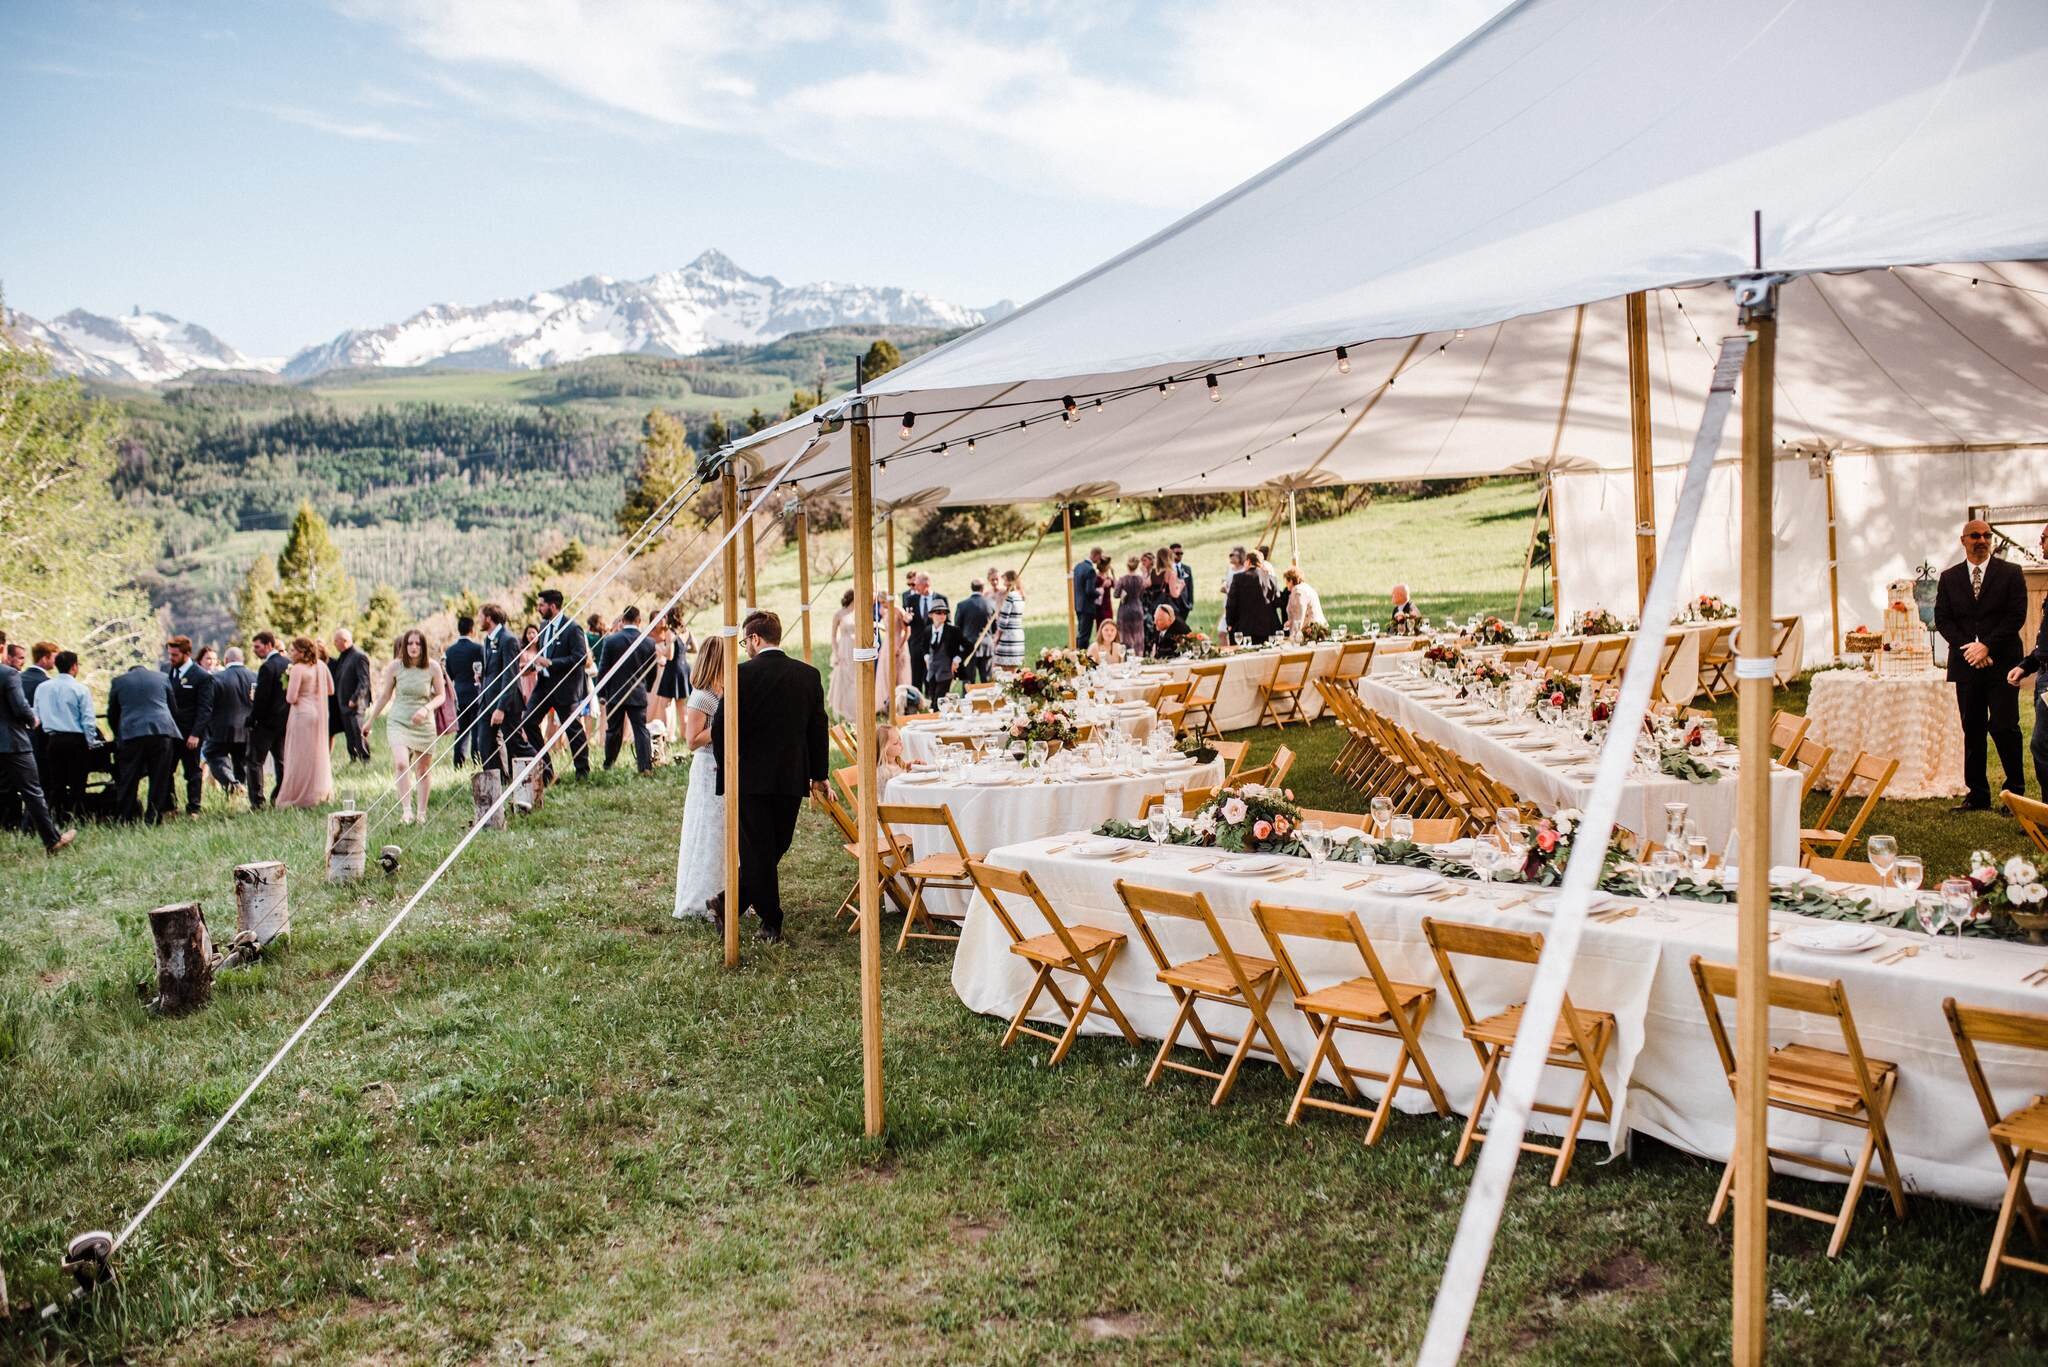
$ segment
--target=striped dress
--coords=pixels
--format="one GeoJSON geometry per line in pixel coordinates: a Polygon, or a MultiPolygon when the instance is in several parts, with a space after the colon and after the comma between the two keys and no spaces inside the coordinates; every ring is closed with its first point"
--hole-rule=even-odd
{"type": "Polygon", "coordinates": [[[1015,590],[1007,592],[999,613],[994,663],[999,667],[1020,668],[1025,660],[1024,596],[1015,590]]]}

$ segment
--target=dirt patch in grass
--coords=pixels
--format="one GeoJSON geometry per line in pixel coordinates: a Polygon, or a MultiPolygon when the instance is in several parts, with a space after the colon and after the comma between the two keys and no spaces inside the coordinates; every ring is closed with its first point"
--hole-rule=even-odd
{"type": "Polygon", "coordinates": [[[950,1223],[950,1231],[954,1240],[968,1247],[978,1247],[999,1231],[1002,1225],[1001,1221],[990,1222],[966,1217],[955,1217],[950,1223]]]}
{"type": "Polygon", "coordinates": [[[1618,1253],[1586,1270],[1560,1291],[1567,1300],[1584,1300],[1606,1295],[1651,1289],[1663,1280],[1663,1272],[1634,1251],[1618,1253]]]}
{"type": "Polygon", "coordinates": [[[1081,1322],[1081,1336],[1090,1341],[1125,1341],[1138,1339],[1145,1333],[1145,1323],[1142,1316],[1134,1312],[1120,1311],[1090,1315],[1081,1322]]]}

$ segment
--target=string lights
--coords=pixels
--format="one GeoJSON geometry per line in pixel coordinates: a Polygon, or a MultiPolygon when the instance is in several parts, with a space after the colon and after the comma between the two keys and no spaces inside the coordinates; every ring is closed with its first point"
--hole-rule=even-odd
{"type": "Polygon", "coordinates": [[[1211,403],[1221,402],[1223,396],[1217,376],[1213,373],[1206,376],[1206,386],[1211,403]]]}
{"type": "Polygon", "coordinates": [[[902,416],[901,423],[898,434],[899,441],[908,441],[912,436],[916,418],[916,413],[907,410],[902,416]]]}
{"type": "Polygon", "coordinates": [[[1336,350],[1336,368],[1340,374],[1349,374],[1352,369],[1347,347],[1339,346],[1336,350]]]}

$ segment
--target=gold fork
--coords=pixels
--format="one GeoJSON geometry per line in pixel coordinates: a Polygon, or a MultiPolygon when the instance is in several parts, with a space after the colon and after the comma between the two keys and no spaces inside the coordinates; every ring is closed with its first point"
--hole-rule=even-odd
{"type": "Polygon", "coordinates": [[[2043,965],[2027,975],[2022,979],[2023,985],[2036,986],[2048,984],[2048,965],[2043,965]]]}

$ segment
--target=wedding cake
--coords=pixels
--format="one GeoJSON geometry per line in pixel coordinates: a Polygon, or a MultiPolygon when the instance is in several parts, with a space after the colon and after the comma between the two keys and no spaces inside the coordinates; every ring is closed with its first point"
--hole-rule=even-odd
{"type": "Polygon", "coordinates": [[[1878,657],[1880,672],[1886,674],[1907,674],[1931,669],[1933,662],[1927,631],[1920,618],[1915,598],[1913,581],[1901,579],[1887,584],[1886,605],[1882,623],[1882,650],[1878,657]]]}

